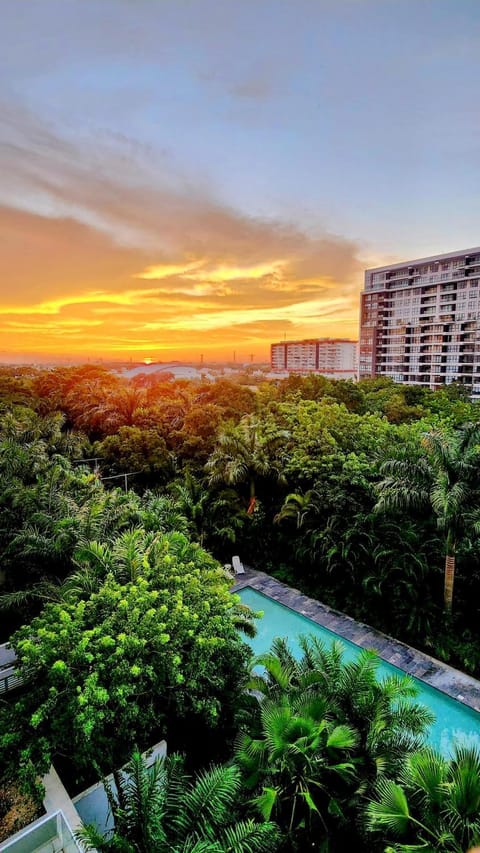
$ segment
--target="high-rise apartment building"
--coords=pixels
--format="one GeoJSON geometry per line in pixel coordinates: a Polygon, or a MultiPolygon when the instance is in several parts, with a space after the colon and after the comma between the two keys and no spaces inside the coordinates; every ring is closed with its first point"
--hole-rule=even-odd
{"type": "Polygon", "coordinates": [[[355,378],[357,371],[357,342],[344,339],[333,339],[326,338],[297,341],[288,341],[271,344],[271,366],[273,371],[285,371],[303,373],[316,372],[334,378],[355,378]]]}
{"type": "Polygon", "coordinates": [[[455,381],[469,385],[473,396],[480,396],[480,305],[479,300],[480,248],[474,248],[366,270],[364,290],[361,296],[359,358],[359,377],[386,376],[399,382],[418,384],[432,388],[455,381]]]}

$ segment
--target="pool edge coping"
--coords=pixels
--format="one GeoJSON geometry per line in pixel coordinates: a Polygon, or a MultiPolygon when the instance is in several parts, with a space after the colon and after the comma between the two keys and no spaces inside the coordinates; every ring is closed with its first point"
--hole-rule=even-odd
{"type": "Polygon", "coordinates": [[[344,639],[352,642],[362,648],[375,649],[381,659],[393,665],[422,682],[475,711],[480,713],[480,681],[421,651],[341,612],[323,603],[309,597],[296,588],[292,587],[261,571],[245,566],[245,575],[236,579],[231,592],[237,592],[246,587],[250,587],[318,624],[336,633],[344,639]]]}

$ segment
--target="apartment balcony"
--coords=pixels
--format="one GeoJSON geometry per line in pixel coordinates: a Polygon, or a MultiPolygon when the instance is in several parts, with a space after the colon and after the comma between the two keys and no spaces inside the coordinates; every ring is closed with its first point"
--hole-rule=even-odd
{"type": "Polygon", "coordinates": [[[78,845],[62,810],[60,810],[52,814],[45,815],[18,832],[1,845],[1,850],[7,853],[50,853],[50,851],[59,851],[59,853],[80,853],[85,848],[78,845]]]}

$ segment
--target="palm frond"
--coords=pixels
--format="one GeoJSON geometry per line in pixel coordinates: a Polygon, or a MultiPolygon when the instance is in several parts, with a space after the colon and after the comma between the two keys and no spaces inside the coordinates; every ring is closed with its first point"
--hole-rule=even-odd
{"type": "Polygon", "coordinates": [[[259,824],[250,819],[239,822],[231,827],[227,827],[220,837],[221,850],[233,853],[272,853],[277,850],[280,839],[280,832],[276,824],[266,819],[264,823],[259,824]]]}
{"type": "Polygon", "coordinates": [[[241,785],[239,768],[234,765],[228,766],[213,767],[199,774],[194,784],[186,793],[183,799],[184,821],[184,828],[190,831],[201,825],[205,831],[207,827],[216,828],[227,822],[241,785]]]}
{"type": "Polygon", "coordinates": [[[381,778],[377,785],[376,791],[378,799],[367,804],[366,810],[367,824],[370,830],[386,830],[397,837],[404,835],[409,827],[410,817],[408,802],[403,789],[391,780],[381,778]]]}

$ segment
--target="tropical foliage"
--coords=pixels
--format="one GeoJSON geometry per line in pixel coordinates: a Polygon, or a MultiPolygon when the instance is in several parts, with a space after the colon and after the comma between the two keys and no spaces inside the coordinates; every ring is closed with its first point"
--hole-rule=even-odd
{"type": "Polygon", "coordinates": [[[252,675],[247,687],[252,692],[247,715],[246,731],[237,739],[236,759],[244,771],[246,787],[254,793],[254,802],[264,819],[274,818],[285,833],[292,850],[306,850],[322,839],[325,844],[334,837],[343,837],[346,848],[356,821],[358,810],[365,795],[385,773],[397,774],[408,756],[420,747],[432,717],[424,707],[414,702],[417,691],[411,679],[394,676],[378,679],[378,657],[366,650],[354,661],[345,661],[340,643],[328,648],[315,638],[301,638],[301,657],[294,657],[284,640],[275,640],[270,652],[257,658],[255,664],[262,667],[262,675],[252,675]]]}
{"type": "Polygon", "coordinates": [[[139,752],[134,753],[124,772],[115,773],[116,790],[104,780],[114,824],[112,831],[105,837],[92,826],[87,826],[78,835],[87,850],[117,853],[166,853],[272,853],[277,850],[280,834],[273,822],[258,822],[251,819],[238,819],[241,784],[240,772],[236,766],[214,766],[202,772],[193,780],[186,774],[183,759],[177,754],[157,761],[149,769],[139,752]]]}
{"type": "Polygon", "coordinates": [[[475,748],[457,747],[451,760],[446,760],[430,749],[419,751],[408,758],[397,782],[385,776],[377,784],[375,798],[368,803],[366,811],[367,824],[370,831],[391,842],[391,849],[400,853],[419,853],[423,851],[444,851],[448,853],[462,853],[480,842],[480,754],[475,748]]]}
{"type": "Polygon", "coordinates": [[[436,431],[427,433],[422,440],[423,453],[417,454],[410,448],[403,450],[401,458],[389,460],[382,467],[381,472],[384,478],[378,485],[379,499],[376,510],[404,509],[421,512],[430,506],[436,518],[438,528],[445,540],[444,608],[450,614],[452,610],[456,554],[461,536],[480,529],[480,484],[478,476],[480,461],[480,426],[476,424],[467,424],[452,434],[436,431]]]}
{"type": "Polygon", "coordinates": [[[376,658],[363,653],[355,664],[307,639],[298,661],[280,641],[258,662],[265,675],[249,674],[250,653],[238,631],[254,632],[255,618],[229,594],[231,579],[222,567],[235,554],[333,606],[480,676],[479,606],[480,578],[480,417],[464,386],[451,385],[435,392],[379,379],[352,383],[311,376],[268,382],[250,372],[235,379],[177,381],[167,372],[126,379],[102,367],[89,365],[77,368],[0,370],[0,597],[2,641],[12,639],[25,687],[0,705],[0,780],[33,780],[54,759],[72,786],[124,763],[136,742],[140,750],[163,736],[200,776],[188,778],[179,758],[155,771],[153,788],[136,756],[136,791],[118,786],[115,832],[104,849],[196,851],[275,849],[279,837],[269,824],[277,821],[283,850],[373,851],[386,848],[459,851],[478,841],[478,756],[460,749],[450,762],[425,749],[424,736],[429,719],[408,679],[378,679],[376,658]],[[194,832],[186,817],[195,791],[208,791],[205,806],[215,803],[215,784],[226,794],[194,832]],[[140,808],[137,824],[127,802],[130,793],[140,808]],[[230,761],[226,766],[205,770],[211,761],[230,761]]]}

